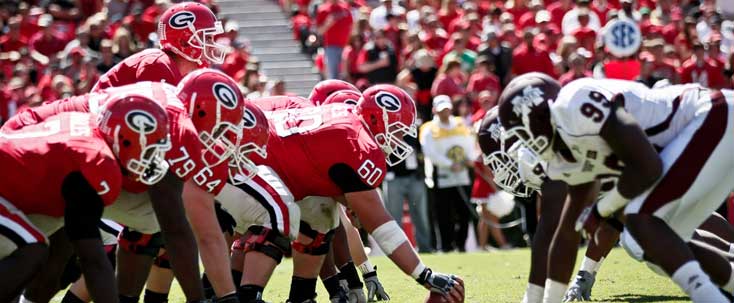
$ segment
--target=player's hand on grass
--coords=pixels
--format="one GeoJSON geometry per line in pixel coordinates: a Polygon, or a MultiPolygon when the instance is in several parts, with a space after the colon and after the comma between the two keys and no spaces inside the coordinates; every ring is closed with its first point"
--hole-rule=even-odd
{"type": "Polygon", "coordinates": [[[367,296],[368,302],[385,301],[389,301],[390,299],[384,288],[377,277],[376,266],[374,271],[364,274],[363,278],[368,294],[367,296]]]}
{"type": "Polygon", "coordinates": [[[429,268],[425,268],[416,281],[430,291],[442,294],[449,303],[457,303],[464,302],[464,283],[462,279],[452,274],[446,274],[434,272],[429,268]]]}

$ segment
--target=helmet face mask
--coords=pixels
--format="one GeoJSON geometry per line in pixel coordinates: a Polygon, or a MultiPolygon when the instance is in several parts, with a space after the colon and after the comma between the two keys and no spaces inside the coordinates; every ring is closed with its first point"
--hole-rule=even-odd
{"type": "Polygon", "coordinates": [[[213,64],[222,64],[227,53],[228,53],[227,46],[215,42],[215,36],[222,34],[224,32],[221,21],[216,21],[213,28],[202,29],[198,30],[192,29],[194,33],[189,40],[189,44],[194,47],[199,47],[202,51],[203,57],[213,64]]]}
{"type": "Polygon", "coordinates": [[[256,175],[258,171],[256,163],[252,160],[252,156],[255,155],[263,159],[267,158],[267,143],[269,139],[269,126],[268,121],[261,109],[249,102],[245,102],[245,108],[241,125],[242,141],[241,139],[237,149],[230,158],[229,165],[230,182],[236,185],[242,184],[256,175]]]}
{"type": "Polygon", "coordinates": [[[139,182],[148,185],[153,185],[160,181],[165,175],[168,170],[169,166],[168,162],[165,159],[165,154],[171,147],[170,142],[167,138],[157,142],[146,146],[141,152],[139,158],[133,158],[128,161],[126,165],[126,168],[128,172],[136,176],[139,182]]]}
{"type": "Polygon", "coordinates": [[[553,139],[543,135],[534,135],[527,126],[519,125],[512,128],[506,132],[506,136],[510,138],[516,138],[526,147],[546,161],[551,160],[553,156],[553,152],[551,147],[553,139]]]}
{"type": "Polygon", "coordinates": [[[215,125],[213,133],[206,130],[199,131],[199,138],[204,148],[202,158],[205,164],[210,167],[219,165],[230,158],[234,156],[237,151],[242,135],[241,131],[238,126],[226,121],[220,121],[215,125]]]}
{"type": "MultiPolygon", "coordinates": [[[[417,137],[417,129],[414,125],[408,126],[399,121],[385,126],[386,132],[384,133],[376,134],[374,137],[377,143],[386,155],[386,161],[388,165],[393,166],[398,164],[404,160],[413,152],[413,148],[404,140],[405,136],[417,137]]],[[[385,124],[388,121],[385,112],[385,124]]]]}
{"type": "Polygon", "coordinates": [[[267,158],[267,151],[265,146],[259,146],[254,143],[250,142],[240,146],[238,151],[234,157],[232,157],[229,164],[230,168],[230,181],[235,185],[239,185],[252,178],[257,174],[258,170],[257,165],[250,159],[250,155],[254,153],[255,154],[262,158],[267,158]],[[242,176],[237,178],[236,175],[242,176]]]}

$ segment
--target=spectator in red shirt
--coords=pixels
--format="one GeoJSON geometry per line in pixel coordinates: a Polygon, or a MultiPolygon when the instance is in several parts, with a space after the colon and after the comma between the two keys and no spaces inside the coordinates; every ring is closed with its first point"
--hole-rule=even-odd
{"type": "Polygon", "coordinates": [[[312,24],[312,20],[308,14],[308,7],[299,5],[293,10],[291,18],[291,23],[293,34],[294,39],[300,41],[302,48],[306,48],[306,40],[309,35],[312,24]]]}
{"type": "Polygon", "coordinates": [[[512,70],[515,75],[519,75],[530,72],[542,72],[554,77],[556,76],[553,64],[547,51],[538,49],[533,44],[533,40],[534,36],[531,30],[525,30],[523,37],[523,42],[519,47],[514,50],[512,62],[513,62],[512,70]]]}
{"type": "Polygon", "coordinates": [[[697,83],[705,87],[716,88],[722,88],[725,84],[723,73],[723,68],[716,67],[711,61],[706,59],[704,45],[697,41],[693,46],[694,53],[693,56],[683,63],[680,72],[680,76],[682,83],[697,83]]]}
{"type": "Polygon", "coordinates": [[[243,70],[246,66],[249,58],[249,54],[245,45],[241,40],[236,39],[231,43],[232,51],[228,53],[225,57],[224,61],[220,67],[223,72],[234,79],[238,71],[243,70]]]}
{"type": "Polygon", "coordinates": [[[457,8],[456,0],[444,0],[442,4],[441,8],[438,13],[438,19],[441,23],[443,28],[447,29],[452,22],[456,19],[460,17],[459,12],[457,8]]]}
{"type": "Polygon", "coordinates": [[[517,23],[517,27],[522,30],[528,27],[532,27],[536,26],[536,16],[537,12],[543,9],[543,4],[541,0],[531,0],[529,4],[529,10],[522,14],[519,18],[517,23]]]}
{"type": "Polygon", "coordinates": [[[0,36],[0,51],[3,52],[17,51],[28,46],[28,39],[24,38],[21,34],[21,21],[19,17],[11,17],[8,21],[8,32],[4,35],[0,36]]]}
{"type": "Polygon", "coordinates": [[[336,79],[340,78],[340,68],[342,52],[348,41],[352,29],[353,21],[350,8],[348,4],[341,0],[329,0],[319,5],[317,13],[316,24],[318,28],[318,32],[323,36],[323,43],[325,54],[327,77],[330,79],[336,79]]]}
{"type": "Polygon", "coordinates": [[[398,16],[390,14],[389,13],[386,17],[388,23],[383,30],[387,39],[389,40],[393,48],[397,51],[402,50],[402,41],[401,41],[399,25],[400,20],[398,16]]]}
{"type": "Polygon", "coordinates": [[[587,66],[587,58],[585,58],[581,55],[577,53],[574,53],[569,56],[569,60],[570,70],[566,73],[560,76],[559,81],[562,85],[569,83],[574,80],[581,78],[588,77],[592,77],[592,73],[587,66]]]}
{"type": "Polygon", "coordinates": [[[480,92],[488,90],[496,94],[500,91],[500,82],[498,77],[493,73],[494,67],[487,57],[478,57],[475,71],[470,75],[467,87],[468,97],[475,102],[480,92]]]}
{"type": "Polygon", "coordinates": [[[726,64],[726,60],[725,56],[721,51],[721,44],[722,38],[719,33],[714,33],[710,35],[705,44],[705,46],[708,52],[707,54],[710,59],[712,64],[713,64],[718,68],[724,69],[726,64]]]}
{"type": "Polygon", "coordinates": [[[51,25],[53,21],[52,16],[47,14],[40,17],[38,25],[41,27],[41,31],[33,35],[30,41],[31,46],[33,50],[47,57],[49,57],[64,49],[65,44],[59,36],[52,30],[51,25]]]}
{"type": "Polygon", "coordinates": [[[434,81],[431,90],[432,96],[445,95],[449,96],[453,100],[462,98],[465,94],[465,90],[463,85],[464,77],[461,67],[461,63],[457,60],[451,60],[444,64],[439,71],[438,75],[434,81]]]}
{"type": "Polygon", "coordinates": [[[648,50],[655,58],[653,71],[653,75],[658,78],[670,79],[671,83],[679,83],[678,78],[678,74],[675,67],[671,64],[665,60],[664,47],[665,44],[663,39],[657,37],[656,39],[645,41],[645,46],[648,50]]]}
{"type": "Polygon", "coordinates": [[[448,40],[448,36],[446,32],[440,27],[440,23],[438,19],[434,16],[429,16],[426,21],[426,25],[420,33],[419,36],[423,42],[426,47],[431,50],[438,50],[442,51],[444,46],[448,40]]]}
{"type": "Polygon", "coordinates": [[[563,27],[562,26],[562,21],[564,16],[566,12],[570,11],[574,6],[573,0],[562,0],[558,1],[555,1],[547,6],[547,10],[551,13],[551,22],[559,28],[563,27]]]}
{"type": "Polygon", "coordinates": [[[349,42],[342,55],[342,61],[346,70],[347,80],[353,83],[356,83],[358,79],[362,78],[364,76],[358,70],[358,58],[364,44],[360,36],[355,34],[350,37],[349,42]]]}
{"type": "Polygon", "coordinates": [[[596,31],[589,27],[590,18],[589,17],[589,11],[586,9],[580,9],[578,15],[578,21],[580,26],[572,31],[571,35],[573,35],[577,40],[578,45],[588,50],[593,50],[596,40],[596,31]]]}
{"type": "Polygon", "coordinates": [[[522,15],[529,11],[529,9],[527,5],[528,0],[514,0],[512,5],[513,6],[507,7],[507,12],[511,14],[515,23],[516,26],[519,26],[519,22],[522,15]]]}

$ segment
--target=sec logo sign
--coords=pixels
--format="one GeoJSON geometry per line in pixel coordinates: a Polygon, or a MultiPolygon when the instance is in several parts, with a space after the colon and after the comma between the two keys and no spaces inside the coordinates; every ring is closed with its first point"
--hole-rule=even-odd
{"type": "Polygon", "coordinates": [[[377,94],[375,98],[377,105],[383,108],[387,111],[391,112],[395,112],[399,111],[401,107],[401,103],[399,99],[394,95],[388,92],[381,92],[377,94]]]}
{"type": "Polygon", "coordinates": [[[611,54],[617,57],[625,57],[633,55],[637,52],[641,44],[642,36],[639,27],[632,20],[626,19],[617,19],[606,25],[604,29],[604,36],[603,36],[605,45],[611,54]]]}

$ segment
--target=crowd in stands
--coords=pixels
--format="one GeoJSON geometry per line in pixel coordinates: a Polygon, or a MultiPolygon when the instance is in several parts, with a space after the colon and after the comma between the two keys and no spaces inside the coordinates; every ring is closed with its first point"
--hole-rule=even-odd
{"type": "MultiPolygon", "coordinates": [[[[503,89],[514,75],[536,71],[554,76],[564,84],[581,77],[617,78],[639,81],[651,87],[664,80],[670,83],[697,83],[714,88],[732,88],[734,71],[734,1],[726,0],[332,0],[280,0],[280,5],[291,14],[294,40],[300,41],[304,53],[311,54],[324,79],[344,79],[362,88],[379,83],[396,83],[414,96],[421,123],[432,121],[435,113],[448,109],[452,111],[451,121],[461,121],[470,129],[496,102],[503,89]],[[631,20],[637,24],[642,34],[641,48],[634,55],[616,58],[604,44],[605,25],[616,19],[631,20]]],[[[88,92],[103,73],[131,54],[157,44],[157,17],[170,4],[170,0],[5,0],[0,6],[0,124],[22,107],[88,92]]],[[[250,55],[247,39],[239,35],[237,22],[224,20],[224,32],[216,41],[231,47],[220,69],[235,79],[249,98],[287,94],[284,81],[269,79],[262,73],[258,59],[250,55]]],[[[463,213],[469,200],[482,201],[488,198],[477,196],[477,191],[489,195],[487,179],[491,178],[479,162],[464,164],[474,180],[474,195],[469,195],[471,184],[459,184],[458,198],[463,205],[449,210],[466,221],[471,219],[473,210],[463,213]]],[[[437,185],[424,181],[424,155],[420,153],[415,166],[409,161],[392,170],[393,180],[409,178],[421,180],[410,185],[423,188],[437,185]]],[[[420,250],[429,251],[437,247],[429,232],[432,220],[417,217],[437,210],[433,207],[412,213],[420,250]]],[[[462,249],[467,230],[451,226],[458,235],[454,243],[440,243],[443,250],[462,249]]],[[[419,199],[410,204],[425,204],[424,196],[414,192],[399,199],[419,199]]],[[[497,223],[497,217],[481,208],[482,221],[497,223]]],[[[492,229],[496,243],[505,244],[502,234],[492,229]]],[[[479,242],[484,245],[488,227],[485,223],[479,234],[485,235],[479,242]]],[[[218,11],[215,0],[202,0],[214,10],[218,11]]],[[[400,216],[401,207],[393,207],[395,216],[400,216]]],[[[419,151],[423,142],[415,142],[419,151]]]]}

